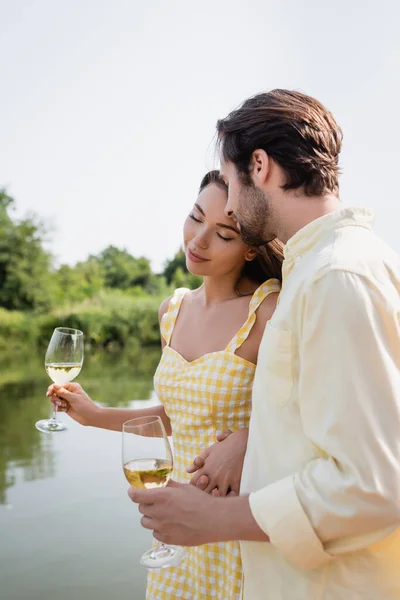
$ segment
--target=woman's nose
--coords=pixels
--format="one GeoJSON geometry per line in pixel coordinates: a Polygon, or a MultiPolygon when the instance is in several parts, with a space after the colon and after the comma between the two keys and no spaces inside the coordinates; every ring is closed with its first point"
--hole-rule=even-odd
{"type": "Polygon", "coordinates": [[[194,242],[195,246],[205,249],[208,247],[208,239],[206,234],[204,233],[200,233],[195,237],[194,242]]]}

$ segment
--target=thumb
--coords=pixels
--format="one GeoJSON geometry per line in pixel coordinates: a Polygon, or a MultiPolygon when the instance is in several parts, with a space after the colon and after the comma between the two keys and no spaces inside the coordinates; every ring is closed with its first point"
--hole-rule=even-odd
{"type": "Polygon", "coordinates": [[[54,394],[61,398],[68,400],[72,395],[82,392],[82,388],[81,388],[80,384],[70,382],[63,385],[54,384],[49,390],[52,396],[54,394]]]}
{"type": "Polygon", "coordinates": [[[182,488],[187,487],[188,484],[184,484],[173,480],[171,478],[168,483],[166,487],[173,488],[182,488]]]}
{"type": "Polygon", "coordinates": [[[217,441],[223,441],[233,433],[232,430],[228,429],[225,430],[217,433],[216,436],[217,441]]]}

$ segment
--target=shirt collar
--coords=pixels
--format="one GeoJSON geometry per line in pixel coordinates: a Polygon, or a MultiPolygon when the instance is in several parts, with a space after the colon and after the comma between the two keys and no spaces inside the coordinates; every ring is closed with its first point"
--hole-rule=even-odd
{"type": "Polygon", "coordinates": [[[294,259],[308,252],[320,240],[330,231],[348,226],[357,226],[371,229],[374,221],[374,215],[370,210],[357,207],[346,207],[323,216],[313,221],[302,228],[293,236],[288,241],[285,246],[284,253],[285,260],[294,259]]]}

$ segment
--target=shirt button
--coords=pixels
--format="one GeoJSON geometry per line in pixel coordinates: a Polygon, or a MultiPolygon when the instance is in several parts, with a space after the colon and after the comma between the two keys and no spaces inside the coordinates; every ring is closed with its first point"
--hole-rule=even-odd
{"type": "Polygon", "coordinates": [[[296,264],[299,264],[301,262],[302,258],[303,257],[299,256],[296,258],[296,264]]]}

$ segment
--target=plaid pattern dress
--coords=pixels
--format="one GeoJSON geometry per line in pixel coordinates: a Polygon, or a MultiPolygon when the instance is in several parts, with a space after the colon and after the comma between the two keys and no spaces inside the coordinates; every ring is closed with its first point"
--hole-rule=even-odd
{"type": "MultiPolygon", "coordinates": [[[[171,421],[174,446],[174,465],[173,478],[177,481],[187,483],[191,477],[184,469],[192,463],[193,458],[215,442],[217,432],[228,428],[235,430],[248,426],[251,408],[252,385],[256,366],[234,353],[245,341],[256,319],[255,311],[268,294],[280,291],[280,282],[271,278],[257,289],[250,300],[248,319],[224,350],[209,353],[192,361],[187,361],[169,345],[174,327],[186,289],[181,288],[176,291],[161,322],[161,333],[166,343],[154,379],[155,390],[171,421]]],[[[241,594],[242,572],[239,545],[236,541],[187,548],[187,556],[179,566],[149,572],[146,600],[174,600],[178,598],[189,600],[205,600],[212,598],[227,600],[240,600],[241,594]]]]}

